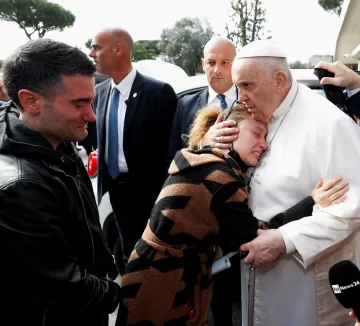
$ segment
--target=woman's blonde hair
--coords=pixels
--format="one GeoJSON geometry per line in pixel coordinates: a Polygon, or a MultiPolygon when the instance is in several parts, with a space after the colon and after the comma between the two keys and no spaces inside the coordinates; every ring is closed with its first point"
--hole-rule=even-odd
{"type": "Polygon", "coordinates": [[[194,149],[198,147],[200,142],[203,138],[210,128],[216,121],[220,113],[223,119],[227,114],[228,110],[232,110],[226,120],[234,120],[238,123],[246,119],[251,116],[246,107],[243,103],[239,103],[228,109],[222,112],[218,107],[214,106],[207,106],[198,111],[191,127],[188,135],[182,135],[183,139],[187,142],[189,147],[194,149]]]}

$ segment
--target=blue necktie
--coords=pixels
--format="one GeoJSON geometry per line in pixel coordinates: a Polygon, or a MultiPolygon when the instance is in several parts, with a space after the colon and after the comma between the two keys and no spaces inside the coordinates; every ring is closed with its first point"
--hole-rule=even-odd
{"type": "Polygon", "coordinates": [[[221,104],[220,106],[222,110],[222,111],[226,109],[228,108],[226,107],[228,107],[225,99],[225,95],[223,94],[218,94],[217,96],[219,99],[221,104]]]}
{"type": "Polygon", "coordinates": [[[109,113],[108,146],[108,172],[110,176],[114,179],[118,176],[119,172],[118,161],[118,118],[119,96],[120,92],[115,86],[112,91],[112,96],[111,96],[109,113]]]}

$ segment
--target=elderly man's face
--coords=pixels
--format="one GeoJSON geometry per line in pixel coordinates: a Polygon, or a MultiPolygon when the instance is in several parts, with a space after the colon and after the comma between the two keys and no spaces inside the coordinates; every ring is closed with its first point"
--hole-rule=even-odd
{"type": "Polygon", "coordinates": [[[7,94],[4,86],[3,78],[1,76],[0,78],[0,101],[9,101],[10,99],[7,94]]]}
{"type": "Polygon", "coordinates": [[[233,85],[231,74],[232,63],[236,54],[235,48],[232,44],[228,43],[221,42],[217,42],[212,45],[204,54],[204,58],[202,59],[202,63],[203,69],[207,77],[209,83],[211,87],[216,93],[220,94],[224,93],[230,89],[233,85]]]}
{"type": "Polygon", "coordinates": [[[271,117],[273,112],[281,103],[281,101],[276,93],[276,77],[271,75],[266,71],[261,70],[258,66],[255,58],[242,58],[234,61],[232,72],[234,82],[238,88],[238,99],[240,102],[244,102],[251,112],[260,111],[268,121],[271,117]]]}

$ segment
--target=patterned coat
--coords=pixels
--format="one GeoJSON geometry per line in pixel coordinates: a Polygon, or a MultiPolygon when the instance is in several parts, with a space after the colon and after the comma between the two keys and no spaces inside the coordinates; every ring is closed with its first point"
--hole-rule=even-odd
{"type": "Polygon", "coordinates": [[[132,253],[121,282],[125,305],[128,309],[128,325],[139,325],[144,322],[148,325],[204,325],[210,300],[212,279],[211,268],[214,258],[214,246],[220,242],[237,250],[240,245],[253,239],[258,228],[258,222],[249,209],[247,203],[247,189],[241,177],[239,165],[229,156],[217,149],[205,148],[196,152],[186,148],[177,153],[169,170],[170,175],[165,183],[153,209],[147,227],[132,253]]]}
{"type": "MultiPolygon", "coordinates": [[[[214,249],[219,243],[225,251],[237,251],[242,244],[255,238],[259,225],[247,203],[247,188],[241,175],[240,164],[242,169],[246,167],[239,158],[235,160],[218,149],[205,148],[198,150],[183,149],[177,153],[169,169],[170,176],[165,183],[154,206],[147,226],[141,238],[136,245],[127,265],[121,283],[125,305],[128,311],[127,325],[154,325],[158,326],[195,325],[205,325],[208,307],[210,302],[212,283],[211,267],[214,259],[214,249]]],[[[262,228],[276,228],[284,224],[311,214],[314,202],[310,196],[303,200],[283,213],[277,215],[268,223],[264,224],[262,228]]],[[[120,326],[124,314],[119,313],[117,325],[120,326]]]]}

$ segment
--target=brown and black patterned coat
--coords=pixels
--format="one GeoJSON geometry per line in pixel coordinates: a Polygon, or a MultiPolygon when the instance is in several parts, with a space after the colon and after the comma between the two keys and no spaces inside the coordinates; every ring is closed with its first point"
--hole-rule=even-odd
{"type": "Polygon", "coordinates": [[[200,150],[183,149],[177,153],[169,169],[169,177],[162,188],[142,237],[135,246],[121,281],[124,303],[128,310],[127,325],[204,325],[210,300],[212,279],[211,268],[214,258],[214,249],[217,244],[236,250],[244,243],[255,238],[259,223],[247,206],[247,188],[241,176],[240,163],[218,149],[205,148],[200,150]]]}

